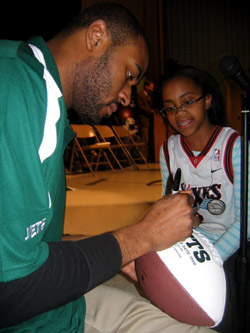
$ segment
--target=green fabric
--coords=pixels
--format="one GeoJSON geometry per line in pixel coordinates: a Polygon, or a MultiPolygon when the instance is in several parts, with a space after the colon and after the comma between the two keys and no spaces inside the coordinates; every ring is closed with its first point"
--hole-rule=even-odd
{"type": "MultiPolygon", "coordinates": [[[[43,78],[44,68],[36,59],[27,44],[22,42],[0,41],[0,179],[1,189],[0,212],[0,281],[4,282],[24,277],[38,269],[46,260],[48,256],[48,241],[60,241],[62,236],[65,201],[65,180],[63,154],[66,146],[74,134],[68,122],[66,109],[63,97],[59,97],[60,117],[56,124],[56,147],[52,154],[41,163],[38,151],[43,139],[47,108],[47,96],[46,83],[43,78]]],[[[85,305],[83,298],[65,306],[34,318],[14,328],[10,328],[7,332],[83,332],[85,305]]],[[[59,74],[55,62],[45,42],[40,38],[34,38],[30,42],[38,47],[43,52],[47,68],[62,92],[59,74]]]]}

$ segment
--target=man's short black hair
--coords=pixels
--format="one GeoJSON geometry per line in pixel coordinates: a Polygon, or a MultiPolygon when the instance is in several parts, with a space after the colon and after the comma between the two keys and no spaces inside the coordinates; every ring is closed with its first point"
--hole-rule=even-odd
{"type": "Polygon", "coordinates": [[[100,3],[97,3],[78,13],[73,19],[67,26],[64,30],[63,33],[67,35],[72,33],[76,30],[89,27],[94,21],[99,20],[103,20],[106,24],[111,37],[113,47],[135,41],[139,36],[142,36],[146,43],[149,49],[149,45],[147,39],[143,30],[139,23],[132,13],[126,8],[120,4],[109,2],[104,2],[100,3]]]}

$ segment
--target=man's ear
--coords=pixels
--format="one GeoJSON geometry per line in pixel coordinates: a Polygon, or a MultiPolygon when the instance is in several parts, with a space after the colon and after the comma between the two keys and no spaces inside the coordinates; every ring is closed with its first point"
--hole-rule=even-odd
{"type": "Polygon", "coordinates": [[[96,20],[98,21],[94,21],[88,28],[86,34],[86,41],[87,49],[90,51],[92,51],[98,46],[102,43],[105,43],[108,39],[108,34],[106,24],[103,20],[96,20]]]}

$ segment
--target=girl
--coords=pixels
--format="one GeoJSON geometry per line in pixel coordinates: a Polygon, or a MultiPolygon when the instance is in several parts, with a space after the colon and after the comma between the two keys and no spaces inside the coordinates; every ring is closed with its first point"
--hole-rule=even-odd
{"type": "Polygon", "coordinates": [[[226,127],[226,117],[223,100],[218,84],[210,74],[193,67],[179,66],[176,70],[161,77],[156,85],[155,94],[156,106],[160,111],[166,122],[176,133],[163,142],[160,152],[160,162],[164,195],[170,179],[174,177],[177,169],[181,168],[181,176],[179,190],[192,190],[195,201],[194,208],[200,217],[201,223],[197,230],[206,236],[216,247],[224,261],[239,248],[240,234],[240,135],[230,127],[226,127]]]}

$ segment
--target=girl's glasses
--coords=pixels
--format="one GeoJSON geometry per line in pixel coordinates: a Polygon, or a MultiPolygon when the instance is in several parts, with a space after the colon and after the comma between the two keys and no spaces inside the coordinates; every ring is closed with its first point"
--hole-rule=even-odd
{"type": "Polygon", "coordinates": [[[186,110],[190,110],[198,101],[205,97],[206,94],[204,94],[199,97],[200,98],[188,100],[186,101],[178,107],[174,106],[169,106],[171,107],[165,108],[164,107],[160,110],[160,114],[164,117],[167,117],[167,114],[174,113],[179,109],[183,110],[182,111],[186,110]]]}

